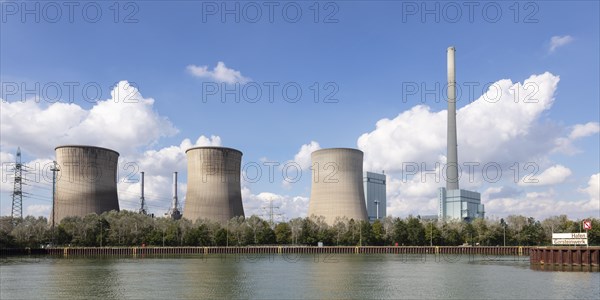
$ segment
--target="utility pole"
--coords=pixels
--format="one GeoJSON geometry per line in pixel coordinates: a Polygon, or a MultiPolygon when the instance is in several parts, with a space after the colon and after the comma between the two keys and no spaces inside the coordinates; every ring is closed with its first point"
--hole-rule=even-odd
{"type": "Polygon", "coordinates": [[[503,245],[506,246],[506,223],[502,217],[500,224],[501,222],[501,224],[503,228],[503,245]]]}
{"type": "Polygon", "coordinates": [[[376,200],[374,200],[374,202],[376,206],[376,218],[378,221],[379,217],[379,205],[380,201],[376,200]]]}
{"type": "Polygon", "coordinates": [[[55,242],[55,224],[56,204],[56,172],[60,171],[60,170],[57,165],[57,161],[53,161],[53,165],[51,169],[50,169],[53,173],[52,195],[52,229],[51,227],[52,235],[52,243],[54,246],[55,242]]]}
{"type": "Polygon", "coordinates": [[[362,226],[361,221],[358,222],[359,226],[359,246],[363,247],[362,246],[362,226]]]}
{"type": "Polygon", "coordinates": [[[430,245],[432,248],[433,244],[432,242],[433,238],[433,222],[431,222],[430,225],[430,245]]]}

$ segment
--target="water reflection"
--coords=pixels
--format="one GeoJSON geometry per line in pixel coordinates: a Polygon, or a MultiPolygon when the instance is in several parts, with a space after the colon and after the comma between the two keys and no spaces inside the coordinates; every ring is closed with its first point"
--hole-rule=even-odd
{"type": "MultiPolygon", "coordinates": [[[[255,254],[241,255],[228,255],[150,256],[133,258],[63,258],[25,259],[0,262],[0,299],[23,298],[31,299],[42,298],[136,298],[185,299],[210,298],[229,299],[246,298],[271,299],[308,298],[348,298],[361,299],[384,298],[452,298],[456,299],[493,298],[574,298],[589,297],[600,293],[600,273],[571,272],[540,272],[534,267],[530,268],[527,258],[506,256],[492,259],[481,256],[448,257],[431,255],[339,254],[330,255],[300,254],[277,255],[255,254]]],[[[578,268],[563,266],[557,271],[579,271],[578,268]]],[[[550,266],[544,266],[543,270],[547,271],[550,266]]]]}
{"type": "Polygon", "coordinates": [[[538,264],[533,264],[529,266],[532,270],[541,271],[549,271],[556,272],[554,271],[565,272],[600,272],[600,266],[580,265],[562,265],[546,264],[542,265],[538,264]]]}

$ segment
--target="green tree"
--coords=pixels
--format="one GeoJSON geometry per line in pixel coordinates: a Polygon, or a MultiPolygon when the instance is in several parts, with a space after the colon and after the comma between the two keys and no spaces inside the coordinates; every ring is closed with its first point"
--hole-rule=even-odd
{"type": "Polygon", "coordinates": [[[384,244],[385,238],[385,232],[384,227],[381,221],[378,218],[372,225],[372,236],[370,244],[380,246],[384,244]]]}
{"type": "Polygon", "coordinates": [[[407,240],[408,244],[413,246],[424,245],[425,236],[425,232],[424,228],[419,219],[409,216],[406,224],[407,240]]]}
{"type": "Polygon", "coordinates": [[[426,223],[425,224],[425,245],[439,245],[441,242],[441,232],[434,222],[428,222],[426,223]]]}
{"type": "Polygon", "coordinates": [[[300,243],[307,245],[316,245],[318,241],[318,225],[310,218],[304,218],[302,224],[300,238],[300,243]]]}
{"type": "Polygon", "coordinates": [[[365,246],[372,245],[373,236],[372,231],[372,227],[369,221],[364,220],[359,222],[360,232],[359,231],[360,236],[359,245],[365,246]]]}
{"type": "Polygon", "coordinates": [[[345,218],[341,218],[337,217],[332,228],[332,234],[333,244],[337,245],[344,244],[344,236],[348,231],[348,219],[344,217],[345,218]]]}
{"type": "Polygon", "coordinates": [[[408,235],[407,226],[403,219],[397,218],[396,218],[393,224],[393,228],[392,241],[394,244],[397,243],[400,245],[403,245],[408,244],[408,235]]]}
{"type": "Polygon", "coordinates": [[[463,241],[460,231],[461,223],[459,222],[447,222],[442,225],[442,243],[440,243],[444,246],[451,246],[462,245],[463,241]]]}
{"type": "Polygon", "coordinates": [[[288,223],[282,222],[283,223],[278,223],[275,227],[274,231],[276,238],[276,242],[279,244],[289,244],[291,241],[291,227],[288,223]]]}
{"type": "Polygon", "coordinates": [[[461,234],[462,239],[463,243],[467,243],[470,245],[474,245],[475,243],[473,242],[476,235],[477,234],[475,228],[472,223],[462,223],[461,234]]]}
{"type": "Polygon", "coordinates": [[[262,224],[260,231],[259,229],[257,240],[258,240],[258,244],[265,245],[271,245],[276,243],[276,238],[274,230],[272,229],[270,225],[267,221],[261,220],[262,224]]]}
{"type": "Polygon", "coordinates": [[[540,222],[536,220],[532,217],[527,218],[527,224],[523,228],[521,234],[521,244],[524,245],[531,246],[536,245],[540,245],[544,243],[546,239],[545,237],[544,230],[540,222]]]}
{"type": "Polygon", "coordinates": [[[588,231],[588,244],[594,246],[600,246],[600,220],[598,219],[593,218],[589,218],[585,220],[590,220],[592,225],[592,229],[588,231]]]}

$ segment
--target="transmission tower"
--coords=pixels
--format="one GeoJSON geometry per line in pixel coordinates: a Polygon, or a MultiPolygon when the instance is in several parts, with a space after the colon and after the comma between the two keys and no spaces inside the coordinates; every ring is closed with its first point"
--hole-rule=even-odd
{"type": "Polygon", "coordinates": [[[14,186],[12,196],[12,207],[11,216],[13,223],[16,222],[16,218],[21,219],[23,218],[22,206],[23,196],[23,191],[22,187],[23,183],[23,166],[21,160],[21,152],[19,146],[16,153],[16,159],[14,169],[14,186]]]}
{"type": "Polygon", "coordinates": [[[271,199],[268,206],[262,208],[267,216],[269,221],[268,221],[271,226],[273,226],[275,217],[281,217],[282,215],[281,213],[275,212],[281,207],[277,206],[274,206],[273,201],[272,199],[271,199]]]}

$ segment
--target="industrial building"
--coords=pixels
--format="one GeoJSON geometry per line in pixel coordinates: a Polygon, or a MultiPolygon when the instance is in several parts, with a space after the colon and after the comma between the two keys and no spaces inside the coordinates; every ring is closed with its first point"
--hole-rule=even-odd
{"type": "Polygon", "coordinates": [[[57,224],[65,217],[74,216],[83,217],[92,213],[100,214],[113,210],[119,210],[119,205],[117,191],[117,168],[119,153],[113,150],[92,146],[69,145],[55,147],[57,166],[56,170],[55,197],[53,208],[50,218],[50,223],[57,224]]]}
{"type": "Polygon", "coordinates": [[[200,219],[207,219],[220,222],[227,222],[233,217],[245,215],[242,204],[240,175],[242,152],[236,149],[221,147],[194,147],[186,151],[188,166],[186,199],[183,211],[183,217],[192,221],[200,219]]]}
{"type": "Polygon", "coordinates": [[[484,218],[484,207],[481,203],[480,193],[472,191],[464,190],[459,189],[458,158],[457,145],[456,106],[456,84],[455,61],[455,47],[448,47],[447,52],[448,99],[447,124],[447,154],[446,177],[446,188],[443,187],[439,189],[439,197],[438,220],[442,221],[453,220],[463,220],[468,222],[476,218],[484,218]]]}
{"type": "Polygon", "coordinates": [[[363,152],[357,149],[341,148],[332,148],[328,149],[323,149],[312,152],[311,157],[313,169],[311,194],[308,213],[309,216],[324,216],[325,222],[331,225],[339,218],[347,217],[356,221],[368,220],[365,202],[365,196],[362,175],[363,177],[363,152]]]}
{"type": "Polygon", "coordinates": [[[386,187],[386,175],[370,172],[365,172],[363,178],[365,196],[367,213],[369,222],[373,222],[378,219],[382,220],[387,216],[386,187]]]}

